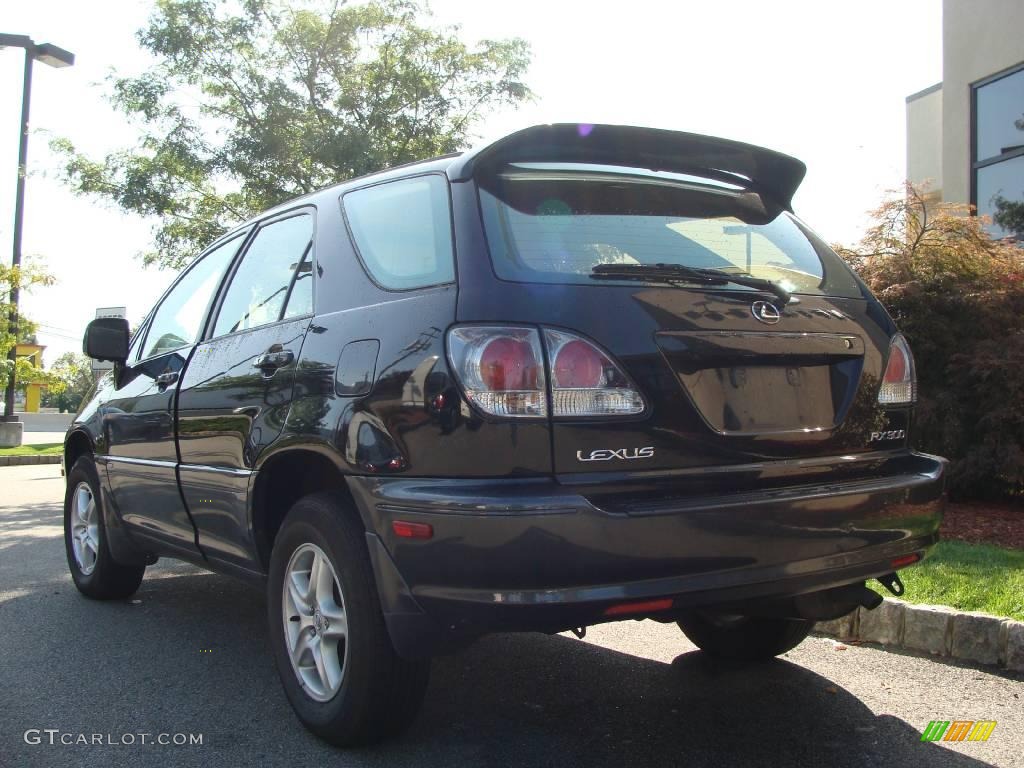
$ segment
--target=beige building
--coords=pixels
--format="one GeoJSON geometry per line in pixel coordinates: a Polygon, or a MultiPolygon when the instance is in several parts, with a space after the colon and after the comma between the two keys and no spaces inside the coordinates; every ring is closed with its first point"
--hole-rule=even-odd
{"type": "MultiPolygon", "coordinates": [[[[916,185],[930,180],[930,192],[935,199],[975,205],[979,213],[992,215],[997,198],[1024,201],[1024,0],[943,0],[943,82],[907,97],[907,178],[916,185]]],[[[1006,234],[993,224],[993,235],[1006,234]]]]}

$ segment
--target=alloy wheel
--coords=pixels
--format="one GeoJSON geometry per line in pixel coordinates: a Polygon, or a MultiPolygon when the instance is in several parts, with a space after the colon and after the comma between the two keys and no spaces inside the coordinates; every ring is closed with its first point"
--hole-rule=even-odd
{"type": "Polygon", "coordinates": [[[72,498],[71,527],[72,548],[77,566],[83,575],[89,576],[95,568],[97,560],[99,543],[98,520],[98,512],[95,499],[90,485],[86,482],[81,482],[76,488],[72,498]]]}
{"type": "Polygon", "coordinates": [[[324,552],[314,544],[305,543],[294,551],[286,567],[282,588],[282,616],[288,653],[292,668],[300,683],[311,698],[321,702],[330,700],[340,689],[345,674],[348,645],[347,640],[347,615],[339,581],[330,560],[324,552]]]}

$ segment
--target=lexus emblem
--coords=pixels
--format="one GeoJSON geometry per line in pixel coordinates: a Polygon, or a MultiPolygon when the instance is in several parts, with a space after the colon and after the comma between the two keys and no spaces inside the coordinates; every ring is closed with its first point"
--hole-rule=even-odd
{"type": "Polygon", "coordinates": [[[756,301],[751,306],[751,312],[756,319],[766,324],[775,324],[779,322],[781,318],[781,312],[774,304],[764,301],[756,301]]]}

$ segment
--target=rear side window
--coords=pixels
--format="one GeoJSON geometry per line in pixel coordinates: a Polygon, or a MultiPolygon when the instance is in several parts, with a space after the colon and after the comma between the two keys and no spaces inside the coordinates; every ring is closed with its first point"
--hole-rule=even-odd
{"type": "Polygon", "coordinates": [[[480,197],[486,234],[496,274],[502,279],[521,282],[599,284],[590,275],[598,264],[672,264],[715,269],[776,281],[792,292],[860,297],[859,285],[837,255],[792,216],[770,205],[756,193],[691,177],[601,166],[535,167],[511,166],[494,178],[480,184],[480,197]]]}
{"type": "Polygon", "coordinates": [[[147,332],[141,360],[160,354],[194,343],[197,339],[212,297],[243,238],[236,237],[214,248],[196,261],[164,298],[154,313],[147,332]]]}
{"type": "Polygon", "coordinates": [[[404,290],[452,282],[454,278],[454,264],[447,182],[437,174],[385,183],[347,193],[342,200],[346,219],[359,255],[366,269],[375,282],[387,289],[404,290]]]}
{"type": "Polygon", "coordinates": [[[312,296],[311,247],[313,231],[313,217],[307,213],[266,224],[260,228],[244,254],[227,290],[219,312],[213,333],[215,337],[310,313],[312,309],[312,296]]]}

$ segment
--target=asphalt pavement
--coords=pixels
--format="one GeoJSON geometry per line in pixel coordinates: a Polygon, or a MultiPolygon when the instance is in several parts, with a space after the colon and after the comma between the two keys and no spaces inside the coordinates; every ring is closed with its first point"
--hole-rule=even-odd
{"type": "Polygon", "coordinates": [[[814,636],[779,660],[748,668],[723,667],[709,662],[673,625],[631,621],[591,628],[584,641],[571,636],[501,635],[487,638],[462,653],[436,660],[424,708],[412,729],[400,740],[370,749],[342,751],[327,746],[301,728],[283,695],[269,650],[262,593],[237,581],[165,560],[150,568],[139,592],[131,600],[101,604],[79,596],[69,577],[61,538],[63,486],[58,465],[0,468],[0,766],[310,766],[324,764],[343,766],[770,766],[1024,766],[1024,680],[1019,676],[865,646],[847,646],[814,636]],[[997,720],[988,742],[922,743],[919,736],[930,720],[997,720]],[[202,744],[174,744],[181,734],[202,744]]]}

